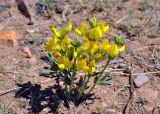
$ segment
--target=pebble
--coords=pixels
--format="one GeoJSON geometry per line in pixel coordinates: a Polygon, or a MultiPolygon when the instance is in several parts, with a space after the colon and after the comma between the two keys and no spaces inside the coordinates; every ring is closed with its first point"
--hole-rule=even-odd
{"type": "Polygon", "coordinates": [[[117,114],[117,111],[114,109],[108,109],[106,112],[106,114],[117,114]]]}
{"type": "Polygon", "coordinates": [[[32,58],[33,60],[32,55],[32,54],[29,48],[27,47],[25,47],[21,49],[22,53],[23,56],[27,58],[32,58]]]}
{"type": "Polygon", "coordinates": [[[139,88],[140,87],[144,84],[149,81],[149,80],[148,76],[142,73],[138,75],[134,80],[134,82],[135,86],[139,88]]]}
{"type": "Polygon", "coordinates": [[[127,67],[127,65],[122,63],[119,63],[117,67],[118,68],[122,69],[127,67]]]}

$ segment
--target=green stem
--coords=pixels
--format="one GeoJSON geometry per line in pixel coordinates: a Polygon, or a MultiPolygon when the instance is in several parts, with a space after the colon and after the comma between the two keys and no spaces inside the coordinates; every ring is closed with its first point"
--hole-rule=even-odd
{"type": "Polygon", "coordinates": [[[71,76],[71,85],[69,85],[69,91],[68,92],[70,98],[72,91],[72,89],[74,84],[74,80],[73,82],[75,75],[76,77],[76,72],[74,70],[73,73],[71,76]]]}
{"type": "Polygon", "coordinates": [[[86,81],[86,77],[88,76],[85,76],[84,81],[82,85],[79,90],[81,91],[78,93],[78,100],[81,98],[82,94],[83,93],[87,82],[88,82],[89,78],[89,76],[86,81]]]}
{"type": "Polygon", "coordinates": [[[88,94],[92,91],[101,77],[108,65],[110,61],[111,60],[108,60],[105,66],[97,78],[96,82],[95,82],[87,93],[88,94]]]}

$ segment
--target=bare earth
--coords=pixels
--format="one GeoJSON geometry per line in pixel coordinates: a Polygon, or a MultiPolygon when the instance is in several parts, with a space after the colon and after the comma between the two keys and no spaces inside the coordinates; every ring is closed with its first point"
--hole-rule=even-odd
{"type": "MultiPolygon", "coordinates": [[[[1,114],[1,110],[5,109],[7,114],[76,114],[106,114],[108,110],[115,110],[121,114],[120,112],[127,114],[160,114],[160,0],[104,0],[103,8],[95,5],[96,0],[61,0],[57,2],[62,8],[62,13],[57,13],[52,10],[49,14],[45,12],[41,15],[36,15],[34,18],[34,25],[27,25],[29,22],[29,18],[25,17],[17,8],[17,3],[13,0],[0,0],[0,6],[8,5],[3,12],[0,8],[0,30],[11,30],[16,31],[18,46],[13,47],[9,45],[0,43],[0,114],[1,114]],[[63,101],[55,90],[54,86],[55,84],[55,80],[50,78],[40,77],[39,73],[45,69],[43,68],[48,66],[46,62],[41,58],[45,56],[46,52],[44,52],[43,47],[47,40],[52,35],[49,29],[49,25],[52,24],[60,28],[66,25],[67,22],[72,22],[78,28],[79,22],[86,21],[92,16],[92,14],[96,15],[97,20],[105,20],[110,26],[109,34],[112,36],[107,37],[111,40],[113,34],[119,34],[125,37],[127,48],[124,55],[115,59],[110,65],[112,78],[112,85],[107,87],[97,86],[94,90],[95,95],[94,101],[88,99],[88,100],[76,107],[71,101],[68,110],[63,101]],[[141,73],[145,73],[149,77],[149,81],[139,88],[135,88],[133,84],[129,83],[130,77],[126,72],[126,68],[131,69],[132,81],[141,73]],[[21,51],[23,47],[28,47],[34,57],[34,60],[24,57],[21,51]],[[129,97],[133,94],[133,97],[129,97]]],[[[104,66],[102,62],[100,66],[104,66]]]]}

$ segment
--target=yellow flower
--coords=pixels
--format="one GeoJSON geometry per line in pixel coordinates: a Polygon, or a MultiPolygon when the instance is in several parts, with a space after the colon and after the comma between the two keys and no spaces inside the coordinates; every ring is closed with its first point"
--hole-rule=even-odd
{"type": "Polygon", "coordinates": [[[104,21],[100,21],[97,23],[97,27],[98,25],[102,31],[102,34],[104,34],[109,30],[109,26],[107,25],[106,24],[104,21]]]}
{"type": "Polygon", "coordinates": [[[44,47],[45,50],[48,51],[53,51],[55,48],[55,43],[53,39],[48,39],[47,43],[44,47]]]}
{"type": "Polygon", "coordinates": [[[59,57],[61,57],[61,55],[58,51],[54,51],[53,53],[52,51],[52,56],[57,59],[59,57]]]}
{"type": "Polygon", "coordinates": [[[119,49],[119,53],[123,53],[125,49],[125,45],[124,45],[120,48],[119,49]]]}
{"type": "Polygon", "coordinates": [[[87,29],[87,25],[85,23],[81,23],[79,30],[78,28],[75,29],[75,33],[79,36],[85,36],[86,34],[87,29]]]}
{"type": "Polygon", "coordinates": [[[89,67],[87,65],[87,60],[85,59],[77,59],[76,62],[76,68],[79,70],[83,70],[84,72],[88,72],[89,71],[89,67]]]}
{"type": "Polygon", "coordinates": [[[102,31],[99,26],[97,26],[95,27],[90,29],[89,33],[88,34],[88,38],[91,40],[95,40],[93,41],[97,40],[96,41],[100,39],[102,36],[102,31]]]}
{"type": "Polygon", "coordinates": [[[55,25],[50,25],[50,29],[56,36],[57,37],[59,38],[61,35],[60,31],[57,30],[54,26],[55,25]]]}
{"type": "Polygon", "coordinates": [[[66,57],[64,57],[64,63],[66,67],[70,69],[72,66],[72,64],[70,60],[66,57]]]}
{"type": "Polygon", "coordinates": [[[81,23],[80,28],[80,30],[83,36],[86,34],[87,29],[87,25],[85,23],[81,23]]]}
{"type": "Polygon", "coordinates": [[[84,47],[83,45],[84,50],[88,52],[89,54],[93,55],[99,48],[99,46],[97,45],[95,41],[91,41],[86,38],[84,38],[84,47]]]}
{"type": "Polygon", "coordinates": [[[89,52],[91,55],[95,55],[94,54],[99,48],[97,44],[95,43],[97,42],[91,41],[90,40],[90,45],[88,50],[88,54],[89,52]]]}
{"type": "Polygon", "coordinates": [[[79,36],[83,35],[82,34],[80,30],[79,29],[75,29],[75,33],[79,36]]]}
{"type": "Polygon", "coordinates": [[[86,38],[88,37],[84,37],[84,43],[83,41],[84,45],[83,46],[84,50],[88,50],[90,46],[90,41],[86,38]]]}
{"type": "Polygon", "coordinates": [[[60,70],[64,70],[65,69],[65,65],[63,64],[59,64],[58,66],[60,70]]]}
{"type": "Polygon", "coordinates": [[[104,60],[105,58],[105,56],[101,54],[95,54],[95,58],[96,62],[99,62],[104,60]]]}
{"type": "Polygon", "coordinates": [[[70,32],[72,29],[72,24],[70,23],[68,23],[64,29],[65,31],[70,32]]]}
{"type": "Polygon", "coordinates": [[[107,41],[108,40],[104,39],[103,40],[100,46],[100,51],[103,52],[107,52],[107,51],[110,47],[110,46],[107,41]]]}
{"type": "Polygon", "coordinates": [[[88,72],[94,73],[95,72],[95,68],[96,66],[95,60],[91,60],[93,61],[90,61],[88,65],[90,69],[90,71],[88,72]]]}
{"type": "Polygon", "coordinates": [[[71,43],[71,39],[69,37],[65,37],[61,42],[60,46],[64,52],[65,51],[66,51],[69,45],[70,47],[71,43]]]}
{"type": "Polygon", "coordinates": [[[62,66],[63,63],[63,66],[64,64],[63,69],[69,68],[69,70],[72,66],[72,65],[71,61],[67,58],[69,57],[63,56],[59,56],[57,59],[58,63],[58,67],[60,64],[60,70],[62,66]]]}
{"type": "Polygon", "coordinates": [[[118,46],[116,44],[112,44],[108,50],[107,49],[108,56],[111,60],[112,59],[118,55],[119,54],[118,50],[118,46]]]}

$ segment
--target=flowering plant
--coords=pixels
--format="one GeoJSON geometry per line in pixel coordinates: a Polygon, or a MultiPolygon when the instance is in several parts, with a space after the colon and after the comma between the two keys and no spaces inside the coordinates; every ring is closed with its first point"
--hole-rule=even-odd
{"type": "Polygon", "coordinates": [[[52,74],[53,73],[59,74],[59,78],[64,82],[64,86],[65,94],[68,100],[73,98],[71,97],[76,93],[76,99],[78,102],[81,98],[82,99],[92,91],[97,84],[102,85],[107,85],[111,84],[108,81],[110,78],[108,73],[110,72],[105,73],[105,69],[106,69],[110,61],[112,60],[121,53],[125,50],[125,47],[123,39],[117,35],[114,39],[115,43],[110,44],[104,36],[105,33],[109,31],[109,26],[103,21],[96,22],[96,17],[89,19],[89,23],[90,27],[88,27],[86,23],[81,23],[79,28],[76,28],[74,31],[77,36],[77,38],[75,39],[71,39],[68,35],[68,33],[72,31],[72,24],[70,23],[66,25],[63,29],[57,29],[54,25],[50,25],[50,28],[53,33],[53,38],[49,39],[47,43],[44,47],[47,52],[49,52],[48,59],[49,62],[51,66],[50,70],[52,74]],[[97,71],[96,66],[98,62],[104,61],[105,60],[107,61],[105,67],[101,70],[103,71],[97,71]],[[91,78],[94,79],[93,84],[94,85],[89,85],[88,82],[89,84],[91,78]],[[84,75],[81,77],[77,74],[82,71],[84,75]],[[80,84],[77,83],[81,81],[82,83],[80,84]]]}

